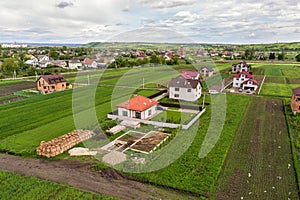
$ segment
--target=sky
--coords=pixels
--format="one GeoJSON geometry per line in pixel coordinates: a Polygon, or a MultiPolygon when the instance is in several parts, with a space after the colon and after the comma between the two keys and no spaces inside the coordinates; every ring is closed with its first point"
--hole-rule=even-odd
{"type": "Polygon", "coordinates": [[[0,42],[10,43],[14,42],[21,43],[72,43],[105,42],[109,41],[124,42],[174,42],[181,43],[185,42],[206,43],[229,43],[234,44],[292,42],[300,41],[300,2],[296,0],[263,0],[259,1],[249,0],[171,0],[164,1],[156,0],[43,0],[0,0],[1,9],[0,16],[0,42]]]}

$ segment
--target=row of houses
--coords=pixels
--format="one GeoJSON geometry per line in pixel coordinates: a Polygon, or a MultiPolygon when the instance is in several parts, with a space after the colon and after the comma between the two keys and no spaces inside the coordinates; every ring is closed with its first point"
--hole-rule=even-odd
{"type": "Polygon", "coordinates": [[[99,63],[92,59],[87,58],[81,59],[72,59],[68,61],[60,60],[52,60],[46,55],[39,55],[37,56],[31,56],[29,60],[25,61],[25,64],[27,64],[35,67],[46,68],[50,65],[52,65],[64,68],[71,69],[78,69],[76,70],[85,69],[96,69],[106,67],[106,63],[99,63]]]}

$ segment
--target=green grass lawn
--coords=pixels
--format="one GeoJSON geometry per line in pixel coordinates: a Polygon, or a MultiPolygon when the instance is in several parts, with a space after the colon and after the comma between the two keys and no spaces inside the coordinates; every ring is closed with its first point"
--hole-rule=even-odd
{"type": "Polygon", "coordinates": [[[169,123],[182,124],[187,124],[190,120],[191,122],[192,118],[197,114],[191,113],[180,112],[178,111],[167,110],[162,112],[150,120],[154,121],[165,122],[169,123]]]}
{"type": "Polygon", "coordinates": [[[47,181],[41,180],[37,178],[24,176],[16,174],[3,171],[0,171],[0,178],[1,186],[0,199],[8,199],[12,200],[27,199],[83,199],[90,199],[92,200],[97,199],[105,200],[116,199],[107,196],[98,194],[81,191],[72,187],[67,186],[54,183],[47,181]]]}

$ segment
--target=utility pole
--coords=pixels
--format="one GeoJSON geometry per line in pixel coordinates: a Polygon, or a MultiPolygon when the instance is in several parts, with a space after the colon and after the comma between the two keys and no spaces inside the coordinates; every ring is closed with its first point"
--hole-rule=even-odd
{"type": "Polygon", "coordinates": [[[203,99],[202,109],[204,109],[205,96],[205,93],[203,99]]]}
{"type": "Polygon", "coordinates": [[[144,88],[144,77],[143,79],[143,90],[144,88]]]}

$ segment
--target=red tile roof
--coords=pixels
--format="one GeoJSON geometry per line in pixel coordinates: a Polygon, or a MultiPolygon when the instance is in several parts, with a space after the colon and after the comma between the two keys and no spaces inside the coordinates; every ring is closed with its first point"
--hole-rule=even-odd
{"type": "Polygon", "coordinates": [[[292,91],[293,95],[298,96],[300,96],[300,87],[292,89],[292,91]]]}
{"type": "Polygon", "coordinates": [[[93,64],[94,60],[90,59],[85,59],[84,62],[84,64],[91,65],[93,64]]]}
{"type": "Polygon", "coordinates": [[[252,73],[245,71],[241,71],[243,72],[238,72],[238,75],[237,73],[236,78],[241,78],[239,77],[243,74],[247,77],[245,78],[253,79],[254,77],[252,74],[252,73]]]}
{"type": "Polygon", "coordinates": [[[117,105],[117,107],[125,108],[129,110],[139,111],[141,112],[147,110],[149,108],[153,107],[153,106],[158,104],[159,103],[155,100],[150,99],[142,96],[135,96],[133,98],[122,103],[117,105]]]}
{"type": "Polygon", "coordinates": [[[198,72],[192,71],[183,71],[181,75],[185,78],[187,79],[191,79],[198,76],[200,74],[198,72]]]}

